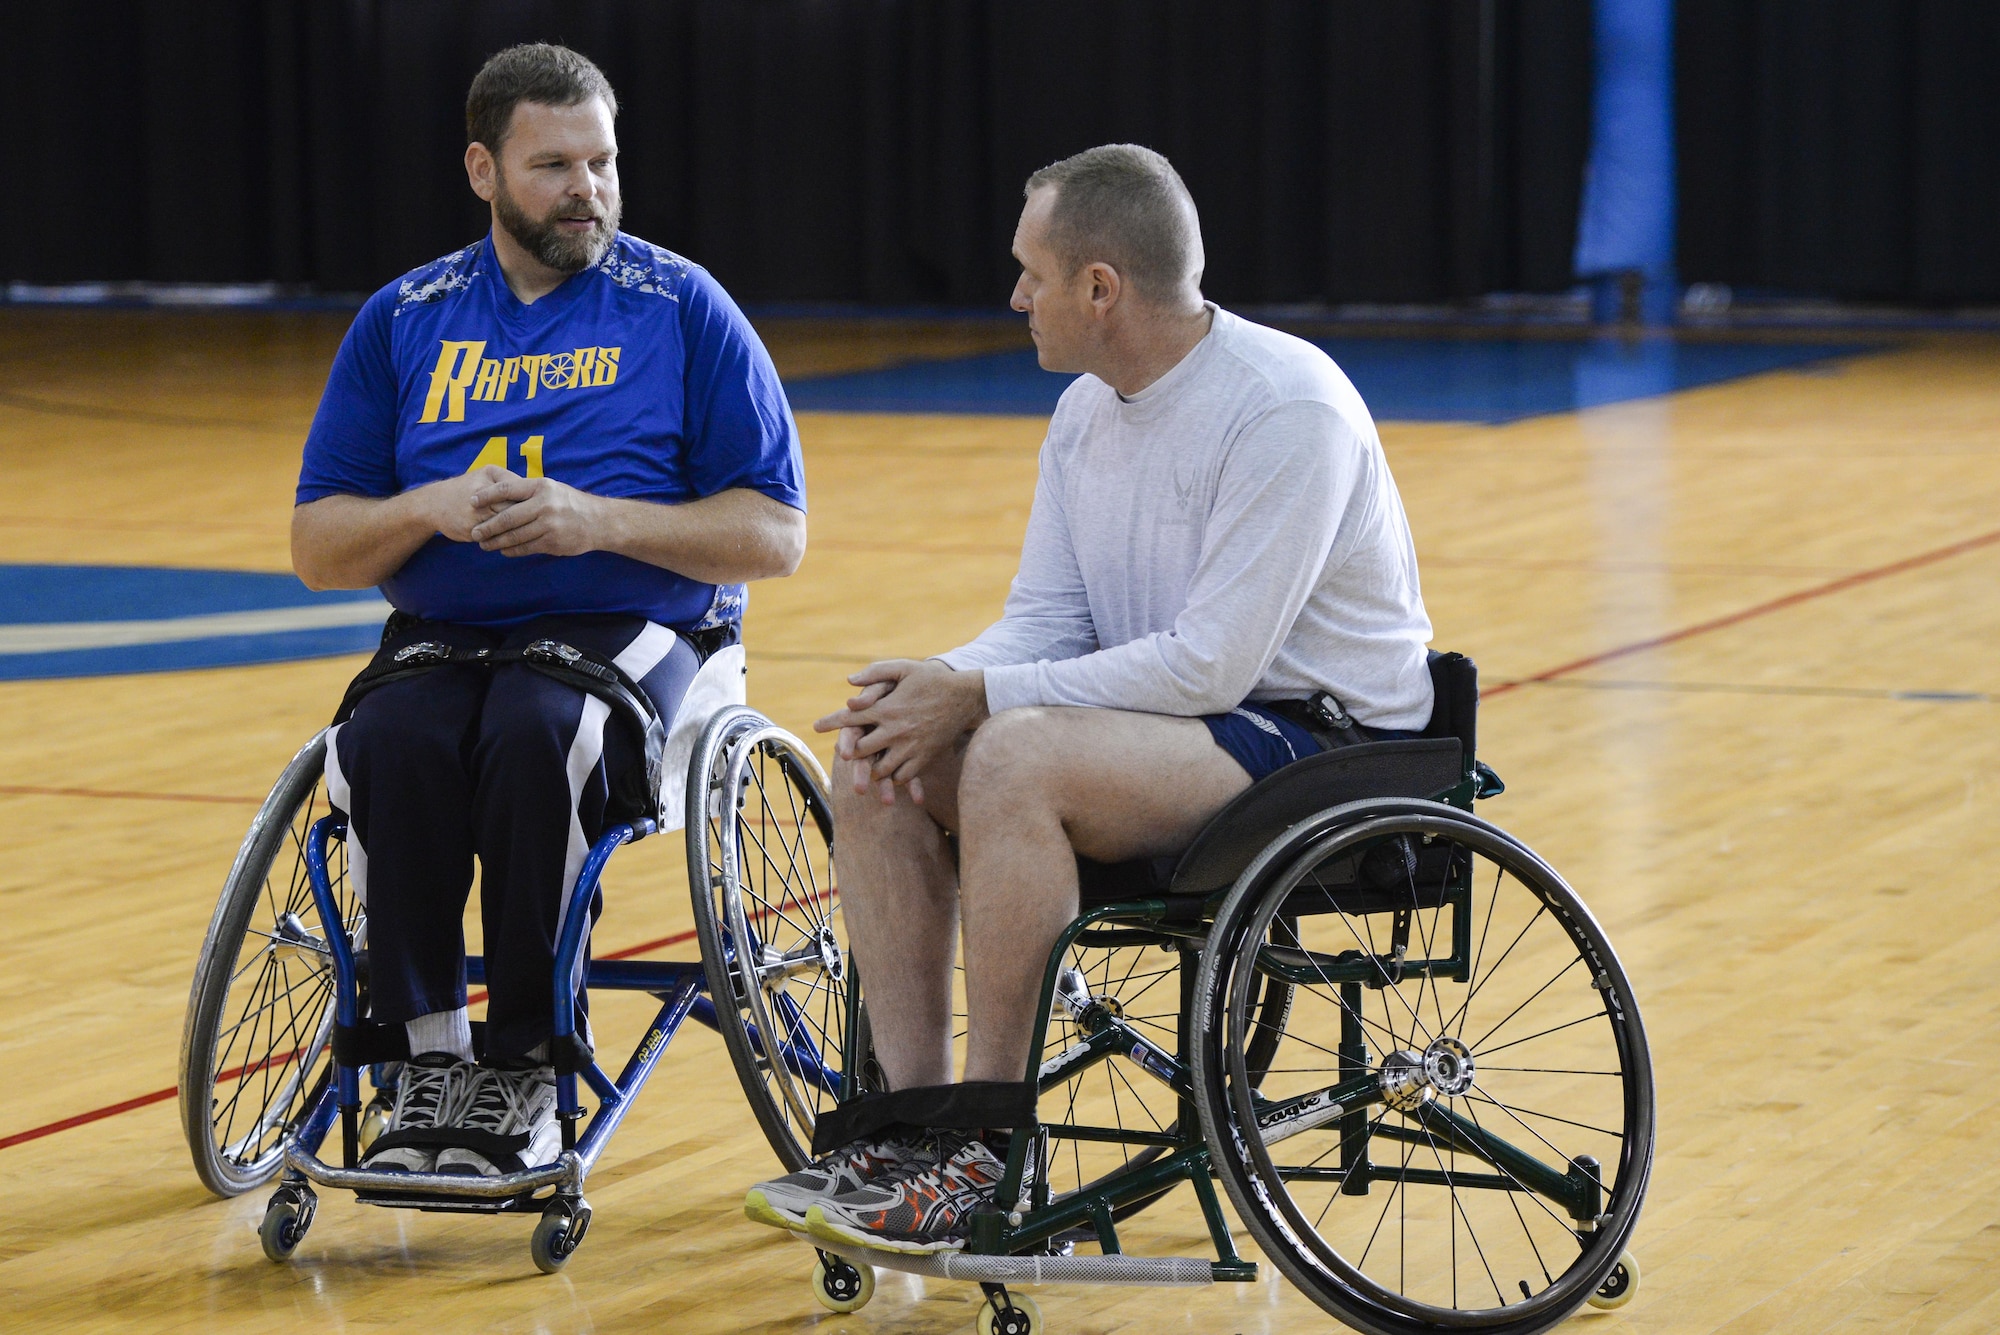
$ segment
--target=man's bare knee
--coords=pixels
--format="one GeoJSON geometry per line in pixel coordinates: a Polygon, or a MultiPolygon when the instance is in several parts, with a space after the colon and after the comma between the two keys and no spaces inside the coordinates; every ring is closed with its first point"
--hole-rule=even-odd
{"type": "Polygon", "coordinates": [[[872,783],[864,791],[858,793],[854,786],[857,771],[865,771],[866,766],[859,762],[836,758],[829,773],[830,799],[837,829],[844,831],[874,818],[882,805],[872,783]]]}
{"type": "Polygon", "coordinates": [[[1055,767],[1051,762],[1062,742],[1054,712],[1037,706],[1004,710],[988,719],[974,732],[967,747],[960,785],[966,795],[989,796],[1026,789],[1045,794],[1055,767]]]}

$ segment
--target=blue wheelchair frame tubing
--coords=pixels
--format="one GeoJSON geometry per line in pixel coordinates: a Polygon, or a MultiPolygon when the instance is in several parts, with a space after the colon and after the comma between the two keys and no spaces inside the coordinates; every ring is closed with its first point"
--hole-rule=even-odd
{"type": "MultiPolygon", "coordinates": [[[[583,972],[585,988],[650,992],[664,1003],[615,1082],[593,1059],[578,1072],[556,1076],[557,1115],[563,1126],[564,1150],[575,1149],[587,1174],[683,1022],[690,1017],[712,1028],[719,1027],[701,962],[591,960],[583,972]],[[574,1128],[583,1111],[576,1086],[579,1073],[599,1099],[598,1109],[579,1138],[574,1128]]],[[[305,847],[309,883],[335,968],[335,1019],[340,1026],[355,1027],[362,1023],[354,950],[334,895],[327,867],[327,840],[346,835],[346,822],[334,814],[315,822],[305,847]]],[[[584,950],[592,915],[588,911],[569,914],[558,942],[553,974],[554,1047],[576,1034],[576,994],[569,985],[584,950]]],[[[359,1111],[359,1067],[334,1062],[332,1087],[318,1099],[294,1135],[301,1148],[316,1154],[338,1113],[359,1111]]],[[[840,1074],[827,1068],[791,998],[780,996],[779,1011],[793,1041],[778,1043],[780,1057],[791,1070],[837,1096],[841,1088],[840,1074]]],[[[572,895],[573,904],[590,905],[609,859],[619,847],[657,832],[655,820],[645,818],[609,828],[594,844],[580,870],[572,895]]],[[[484,983],[484,958],[467,956],[467,982],[484,983]]],[[[763,1038],[750,1026],[753,1045],[763,1050],[763,1038]]],[[[351,1146],[342,1158],[350,1168],[351,1146]]]]}

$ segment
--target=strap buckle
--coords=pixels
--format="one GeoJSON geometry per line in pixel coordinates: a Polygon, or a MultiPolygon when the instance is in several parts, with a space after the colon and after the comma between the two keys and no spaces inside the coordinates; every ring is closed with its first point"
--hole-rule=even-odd
{"type": "Polygon", "coordinates": [[[392,655],[392,661],[398,665],[417,666],[440,664],[450,661],[455,652],[451,646],[435,641],[421,641],[401,648],[392,655]]]}

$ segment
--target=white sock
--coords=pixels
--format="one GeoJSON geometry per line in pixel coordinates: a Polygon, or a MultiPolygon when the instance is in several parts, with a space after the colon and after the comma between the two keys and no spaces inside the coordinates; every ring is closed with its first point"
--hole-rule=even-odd
{"type": "Polygon", "coordinates": [[[417,1056],[429,1053],[447,1053],[464,1062],[471,1062],[473,1058],[468,1009],[461,1007],[453,1010],[434,1012],[406,1022],[405,1026],[411,1055],[417,1056]]]}

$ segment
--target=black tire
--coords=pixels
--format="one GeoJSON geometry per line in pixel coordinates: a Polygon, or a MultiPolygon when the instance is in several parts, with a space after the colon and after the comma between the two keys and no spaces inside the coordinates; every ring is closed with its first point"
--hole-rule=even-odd
{"type": "Polygon", "coordinates": [[[804,743],[744,706],[722,710],[704,729],[691,759],[686,830],[694,918],[718,1025],[755,1117],[788,1172],[808,1162],[816,1117],[840,1101],[839,1080],[851,1006],[858,1003],[832,871],[832,820],[824,773],[804,743]],[[781,1055],[810,1050],[832,1080],[821,1084],[781,1055]],[[779,1061],[770,1060],[763,1038],[783,1035],[779,1061]],[[739,943],[756,946],[756,963],[739,943]]]}
{"type": "Polygon", "coordinates": [[[1653,1082],[1646,1040],[1630,984],[1602,930],[1563,879],[1521,843],[1473,815],[1436,803],[1393,800],[1351,803],[1294,826],[1240,877],[1217,917],[1197,981],[1196,1089],[1205,1135],[1219,1175],[1247,1229],[1278,1268],[1320,1307],[1371,1335],[1467,1330],[1529,1335],[1560,1323],[1600,1288],[1630,1239],[1649,1178],[1654,1144],[1653,1082]],[[1251,1066],[1260,980],[1288,971],[1295,985],[1292,1009],[1260,1084],[1251,1066]],[[1391,944],[1398,908],[1408,912],[1408,960],[1459,958],[1452,969],[1403,971],[1391,944]],[[1510,1142],[1568,1182],[1535,1181],[1534,1168],[1495,1149],[1488,1138],[1510,1142]],[[1352,1093],[1314,1113],[1303,1100],[1346,1080],[1352,1093]],[[1286,1127],[1273,1107],[1293,1098],[1296,1115],[1286,1127]],[[1395,1088],[1402,1106],[1392,1109],[1382,1090],[1395,1088]]]}
{"type": "MultiPolygon", "coordinates": [[[[269,1180],[281,1167],[284,1138],[315,1104],[331,1078],[327,1046],[333,1018],[331,961],[322,944],[326,935],[307,882],[304,849],[308,830],[328,810],[321,785],[326,736],[322,732],[300,750],[283,772],[249,828],[222,891],[197,963],[185,1020],[179,1067],[180,1112],[195,1169],[204,1185],[221,1197],[239,1195],[269,1180]]],[[[357,947],[365,934],[365,919],[347,877],[345,843],[335,840],[328,846],[329,875],[357,947]]]]}
{"type": "Polygon", "coordinates": [[[259,1228],[260,1244],[267,1259],[277,1264],[288,1261],[309,1229],[316,1211],[316,1198],[308,1192],[286,1188],[273,1195],[259,1228]]]}
{"type": "Polygon", "coordinates": [[[542,1274],[554,1274],[560,1271],[581,1244],[588,1229],[591,1216],[590,1206],[580,1200],[571,1202],[558,1200],[545,1208],[531,1235],[530,1248],[532,1262],[542,1274]]]}

